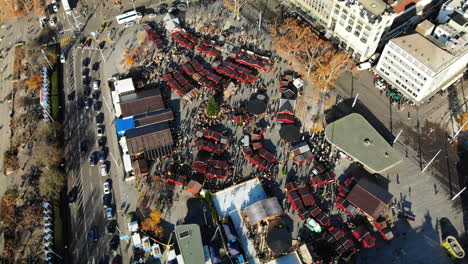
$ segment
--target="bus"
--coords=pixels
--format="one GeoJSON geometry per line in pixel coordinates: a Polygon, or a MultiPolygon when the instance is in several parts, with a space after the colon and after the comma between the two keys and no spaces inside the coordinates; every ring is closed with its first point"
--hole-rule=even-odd
{"type": "Polygon", "coordinates": [[[70,7],[68,0],[62,0],[61,2],[63,7],[66,14],[71,14],[72,9],[70,7]]]}
{"type": "Polygon", "coordinates": [[[116,19],[118,24],[124,24],[134,20],[142,18],[142,17],[141,13],[137,12],[136,10],[132,10],[116,16],[116,19]]]}

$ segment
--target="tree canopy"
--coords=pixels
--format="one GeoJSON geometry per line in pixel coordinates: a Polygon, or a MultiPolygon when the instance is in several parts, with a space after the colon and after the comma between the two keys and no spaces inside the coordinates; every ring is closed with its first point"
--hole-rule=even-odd
{"type": "Polygon", "coordinates": [[[161,211],[157,210],[152,210],[149,216],[149,217],[144,220],[141,224],[141,229],[149,233],[155,237],[159,237],[163,234],[163,230],[160,224],[161,220],[161,211]]]}
{"type": "Polygon", "coordinates": [[[206,115],[210,117],[216,117],[220,113],[220,109],[219,105],[216,101],[214,97],[213,96],[208,99],[206,107],[206,115]]]}
{"type": "Polygon", "coordinates": [[[45,169],[45,170],[41,176],[39,186],[40,194],[44,197],[48,199],[52,202],[58,202],[60,198],[60,194],[65,184],[65,178],[63,174],[59,169],[55,168],[45,169]]]}

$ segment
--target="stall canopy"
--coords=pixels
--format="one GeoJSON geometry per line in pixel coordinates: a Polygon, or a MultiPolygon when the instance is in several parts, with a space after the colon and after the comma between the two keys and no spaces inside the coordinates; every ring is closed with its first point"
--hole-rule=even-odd
{"type": "Polygon", "coordinates": [[[267,235],[266,241],[268,246],[274,253],[279,254],[284,254],[288,253],[288,252],[292,246],[292,237],[290,233],[285,229],[281,228],[273,228],[267,235]]]}
{"type": "Polygon", "coordinates": [[[263,220],[267,220],[268,218],[278,216],[283,214],[283,211],[276,197],[271,197],[273,198],[266,199],[255,203],[246,208],[245,211],[250,225],[254,225],[263,220]]]}
{"type": "Polygon", "coordinates": [[[300,140],[301,139],[300,128],[299,126],[292,124],[286,124],[288,125],[283,125],[280,129],[279,133],[281,138],[287,142],[296,142],[300,140]]]}
{"type": "Polygon", "coordinates": [[[259,115],[265,112],[267,108],[267,104],[266,103],[264,100],[260,100],[256,98],[250,100],[247,106],[247,111],[255,115],[259,115]]]}
{"type": "Polygon", "coordinates": [[[134,121],[132,117],[129,118],[119,119],[116,120],[116,127],[117,133],[119,136],[123,136],[127,130],[135,128],[135,126],[134,121]]]}

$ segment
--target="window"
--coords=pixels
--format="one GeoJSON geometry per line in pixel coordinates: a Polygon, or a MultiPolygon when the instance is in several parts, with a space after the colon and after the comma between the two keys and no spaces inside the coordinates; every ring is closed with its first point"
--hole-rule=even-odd
{"type": "Polygon", "coordinates": [[[349,12],[347,9],[343,9],[343,13],[346,14],[350,13],[349,12]]]}
{"type": "Polygon", "coordinates": [[[363,21],[362,20],[358,20],[358,24],[363,25],[363,21]]]}
{"type": "Polygon", "coordinates": [[[335,9],[334,12],[337,16],[340,12],[338,9],[335,9]]]}
{"type": "Polygon", "coordinates": [[[367,31],[371,31],[371,27],[367,25],[366,24],[365,28],[367,31]]]}
{"type": "Polygon", "coordinates": [[[345,24],[345,21],[344,20],[340,20],[339,24],[342,26],[346,25],[345,24]]]}
{"type": "Polygon", "coordinates": [[[362,27],[361,25],[357,25],[356,28],[357,31],[359,31],[363,28],[362,27]]]}
{"type": "Polygon", "coordinates": [[[354,31],[354,35],[357,37],[361,36],[360,35],[360,31],[356,31],[358,30],[354,31]]]}
{"type": "Polygon", "coordinates": [[[352,28],[352,27],[348,25],[346,28],[346,31],[351,32],[352,28]]]}
{"type": "Polygon", "coordinates": [[[347,17],[346,14],[342,14],[341,17],[342,19],[346,20],[347,17]]]}
{"type": "Polygon", "coordinates": [[[350,19],[348,20],[348,24],[352,27],[354,24],[354,20],[350,19]]]}
{"type": "Polygon", "coordinates": [[[367,38],[364,37],[359,40],[365,44],[366,42],[367,44],[367,38]]]}
{"type": "Polygon", "coordinates": [[[353,19],[355,19],[355,15],[354,14],[350,14],[350,18],[353,19]]]}

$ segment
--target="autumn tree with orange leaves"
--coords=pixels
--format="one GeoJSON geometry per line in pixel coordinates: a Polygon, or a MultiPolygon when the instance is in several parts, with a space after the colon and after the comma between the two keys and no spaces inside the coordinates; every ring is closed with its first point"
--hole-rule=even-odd
{"type": "Polygon", "coordinates": [[[133,56],[129,54],[126,54],[125,57],[125,64],[130,66],[134,64],[135,60],[133,56]]]}
{"type": "Polygon", "coordinates": [[[25,80],[25,82],[29,89],[35,89],[41,87],[43,81],[41,76],[37,74],[36,74],[34,75],[33,75],[29,78],[25,80]]]}
{"type": "Polygon", "coordinates": [[[160,224],[161,220],[161,211],[157,210],[152,210],[149,216],[149,217],[144,220],[140,225],[142,230],[147,232],[152,236],[157,238],[158,237],[162,236],[163,232],[163,229],[160,224]]]}
{"type": "Polygon", "coordinates": [[[327,91],[334,83],[339,76],[344,72],[353,68],[353,63],[348,54],[336,51],[330,42],[320,39],[318,35],[312,31],[311,27],[300,23],[297,19],[292,18],[288,18],[282,24],[270,27],[271,35],[274,41],[272,46],[278,53],[289,61],[300,74],[307,76],[315,86],[321,88],[322,91],[327,91]]]}

